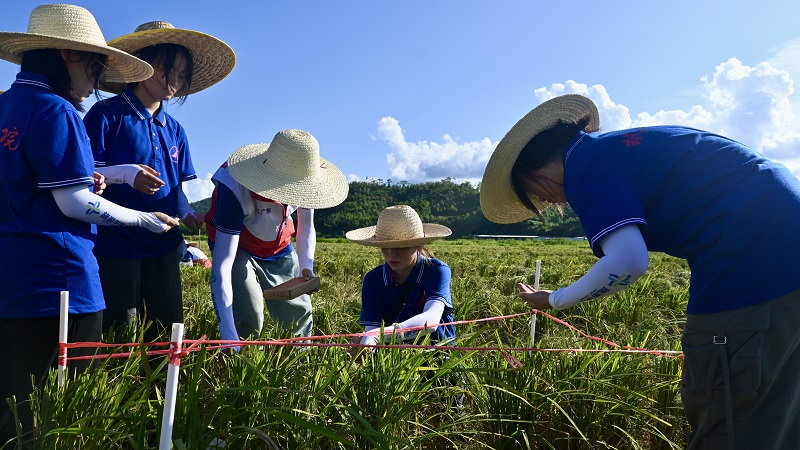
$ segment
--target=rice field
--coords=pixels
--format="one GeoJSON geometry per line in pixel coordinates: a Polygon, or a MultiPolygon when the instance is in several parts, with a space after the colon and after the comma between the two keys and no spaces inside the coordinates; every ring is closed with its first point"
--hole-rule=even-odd
{"type": "MultiPolygon", "coordinates": [[[[500,320],[457,325],[458,345],[469,350],[378,349],[355,361],[344,347],[247,346],[233,357],[205,349],[182,358],[172,448],[176,449],[683,449],[686,427],[679,396],[681,359],[656,355],[601,352],[487,351],[483,348],[529,348],[529,315],[500,320]]],[[[140,352],[131,358],[104,360],[96,371],[70,380],[64,387],[57,387],[54,377],[32,400],[37,420],[36,431],[42,449],[141,449],[158,447],[166,372],[165,358],[148,358],[140,352]]],[[[438,258],[448,263],[453,271],[452,289],[456,320],[471,320],[527,312],[527,307],[516,295],[516,282],[533,283],[537,258],[542,261],[540,286],[545,289],[561,287],[581,276],[595,261],[585,241],[439,241],[430,246],[438,258]]],[[[622,345],[661,350],[679,350],[690,273],[684,261],[653,253],[648,273],[628,289],[612,297],[549,313],[587,333],[622,345]]],[[[379,251],[334,239],[318,242],[315,269],[323,284],[314,296],[314,335],[335,335],[359,332],[361,276],[382,262],[379,251]]],[[[185,339],[219,339],[208,284],[210,270],[184,266],[185,339]]],[[[539,349],[612,349],[540,316],[534,346],[539,349]]],[[[276,339],[282,335],[269,320],[261,338],[276,339]]],[[[344,337],[323,341],[343,344],[350,341],[344,337]]]]}

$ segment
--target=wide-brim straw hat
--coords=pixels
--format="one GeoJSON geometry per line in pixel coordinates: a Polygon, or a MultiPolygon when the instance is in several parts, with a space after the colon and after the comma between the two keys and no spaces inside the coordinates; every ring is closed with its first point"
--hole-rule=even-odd
{"type": "Polygon", "coordinates": [[[97,53],[108,56],[105,64],[107,68],[103,78],[116,79],[126,82],[135,82],[149,78],[153,73],[153,68],[147,63],[123,51],[108,45],[93,15],[87,10],[79,6],[64,4],[47,4],[38,6],[31,13],[27,32],[0,32],[0,58],[19,65],[22,61],[22,55],[28,50],[47,49],[72,50],[97,53]]]}
{"type": "MultiPolygon", "coordinates": [[[[534,136],[556,125],[560,120],[569,123],[575,123],[588,114],[591,120],[583,131],[590,132],[598,131],[600,126],[598,108],[589,98],[575,94],[567,94],[546,101],[532,110],[514,125],[497,145],[485,169],[480,188],[480,203],[481,209],[486,218],[493,222],[503,224],[517,223],[532,218],[535,214],[523,205],[515,193],[511,177],[512,170],[522,150],[534,136]]],[[[531,197],[532,202],[541,211],[551,203],[538,197],[531,197]]]]}
{"type": "MultiPolygon", "coordinates": [[[[192,94],[203,90],[215,84],[223,79],[233,70],[236,60],[234,51],[226,43],[215,37],[201,32],[191,30],[175,28],[172,24],[164,21],[152,21],[138,26],[133,33],[121,36],[110,41],[109,45],[129,53],[134,54],[146,47],[161,44],[177,44],[186,48],[192,56],[193,67],[191,88],[187,94],[192,94]]],[[[107,82],[101,85],[101,89],[114,93],[119,93],[125,90],[126,85],[118,80],[106,77],[107,82]]]]}
{"type": "Polygon", "coordinates": [[[423,245],[448,236],[452,233],[449,228],[442,225],[427,223],[423,223],[415,210],[408,205],[396,205],[384,209],[380,214],[376,225],[350,231],[346,233],[346,238],[351,241],[362,245],[386,248],[399,248],[423,245]]]}
{"type": "Polygon", "coordinates": [[[249,190],[261,196],[281,203],[306,208],[327,208],[335,206],[343,202],[347,196],[349,187],[346,177],[338,168],[328,161],[320,157],[318,141],[309,133],[295,128],[278,132],[271,143],[263,143],[246,145],[233,152],[228,159],[228,171],[231,176],[249,190]]]}

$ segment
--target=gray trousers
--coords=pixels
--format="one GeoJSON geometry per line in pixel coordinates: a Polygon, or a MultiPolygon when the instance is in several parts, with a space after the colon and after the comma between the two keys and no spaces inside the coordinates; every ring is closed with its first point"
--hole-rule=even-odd
{"type": "MultiPolygon", "coordinates": [[[[232,310],[238,334],[243,337],[260,335],[263,326],[265,301],[263,297],[263,291],[302,275],[296,252],[274,261],[266,261],[253,258],[247,253],[239,249],[236,254],[232,270],[232,279],[233,299],[232,310]]],[[[296,336],[310,336],[313,327],[312,306],[310,297],[305,294],[290,300],[267,300],[266,305],[273,320],[283,329],[291,329],[296,336]]]]}
{"type": "Polygon", "coordinates": [[[748,449],[800,450],[800,325],[800,289],[765,303],[722,313],[688,315],[683,337],[684,362],[681,394],[687,419],[692,428],[687,444],[688,449],[748,449]]]}

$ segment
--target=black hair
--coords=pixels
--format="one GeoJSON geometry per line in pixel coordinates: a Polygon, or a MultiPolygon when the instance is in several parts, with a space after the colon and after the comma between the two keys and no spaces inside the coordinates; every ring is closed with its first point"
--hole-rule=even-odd
{"type": "MultiPolygon", "coordinates": [[[[190,51],[185,47],[178,44],[165,43],[146,47],[139,50],[136,56],[147,62],[157,70],[161,68],[168,80],[170,74],[175,68],[175,61],[180,54],[186,61],[186,72],[183,85],[180,90],[176,92],[175,97],[178,104],[183,104],[186,100],[192,84],[193,64],[193,59],[190,51]]],[[[130,83],[134,87],[136,83],[130,83]]]]}
{"type": "Polygon", "coordinates": [[[540,182],[540,178],[534,173],[554,158],[560,158],[564,149],[571,139],[580,131],[584,130],[591,121],[591,117],[588,113],[576,122],[571,123],[560,120],[553,126],[535,135],[522,149],[511,171],[511,180],[516,196],[525,207],[532,212],[541,220],[546,223],[541,211],[530,197],[540,198],[534,193],[530,192],[526,181],[531,180],[535,182],[540,182]]]}
{"type": "MultiPolygon", "coordinates": [[[[51,87],[55,94],[63,98],[73,105],[79,112],[84,112],[79,95],[74,92],[70,74],[62,58],[60,49],[37,49],[25,51],[22,56],[21,71],[41,74],[46,76],[51,87]]],[[[94,81],[95,96],[99,98],[99,93],[97,89],[97,84],[104,72],[106,59],[105,55],[89,52],[70,50],[74,54],[79,55],[78,62],[85,62],[86,75],[94,81]]]]}

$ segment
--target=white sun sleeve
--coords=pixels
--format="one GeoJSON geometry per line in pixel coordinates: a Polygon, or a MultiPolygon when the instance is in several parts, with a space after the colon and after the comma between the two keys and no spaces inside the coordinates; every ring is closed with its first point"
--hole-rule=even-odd
{"type": "Polygon", "coordinates": [[[316,233],[314,223],[314,209],[298,208],[297,211],[296,248],[298,256],[298,261],[301,269],[309,269],[313,274],[313,263],[316,245],[316,233]]]}
{"type": "Polygon", "coordinates": [[[171,228],[159,219],[151,212],[143,212],[122,207],[91,192],[86,185],[74,185],[51,191],[57,205],[63,214],[68,217],[85,222],[107,226],[139,226],[159,234],[171,228]]]}
{"type": "MultiPolygon", "coordinates": [[[[422,326],[426,326],[427,331],[431,332],[435,331],[439,324],[445,308],[445,303],[437,299],[427,300],[424,306],[423,312],[408,319],[402,322],[384,326],[383,335],[388,338],[398,329],[422,326]]],[[[368,345],[376,345],[379,341],[379,335],[362,336],[361,344],[368,345]]],[[[365,332],[380,332],[380,327],[365,330],[365,332]]],[[[402,341],[405,333],[401,332],[400,336],[398,336],[398,340],[402,341]]],[[[412,331],[408,333],[416,333],[412,331]]]]}
{"type": "MultiPolygon", "coordinates": [[[[212,298],[220,329],[221,340],[239,341],[239,337],[235,325],[232,306],[233,301],[232,270],[234,261],[238,247],[239,236],[226,233],[217,230],[212,256],[213,261],[211,277],[211,288],[212,298]]],[[[239,351],[241,347],[234,347],[234,351],[239,351]]]]}
{"type": "Polygon", "coordinates": [[[581,302],[613,294],[625,288],[635,281],[646,272],[649,262],[648,251],[642,235],[637,225],[627,225],[609,233],[598,242],[604,254],[592,267],[587,273],[570,285],[552,292],[548,299],[551,306],[556,309],[561,310],[575,305],[581,302]]]}
{"type": "Polygon", "coordinates": [[[141,170],[141,167],[135,164],[123,164],[121,165],[103,167],[97,167],[93,170],[101,174],[105,177],[106,184],[127,184],[133,187],[136,177],[141,170]]]}

